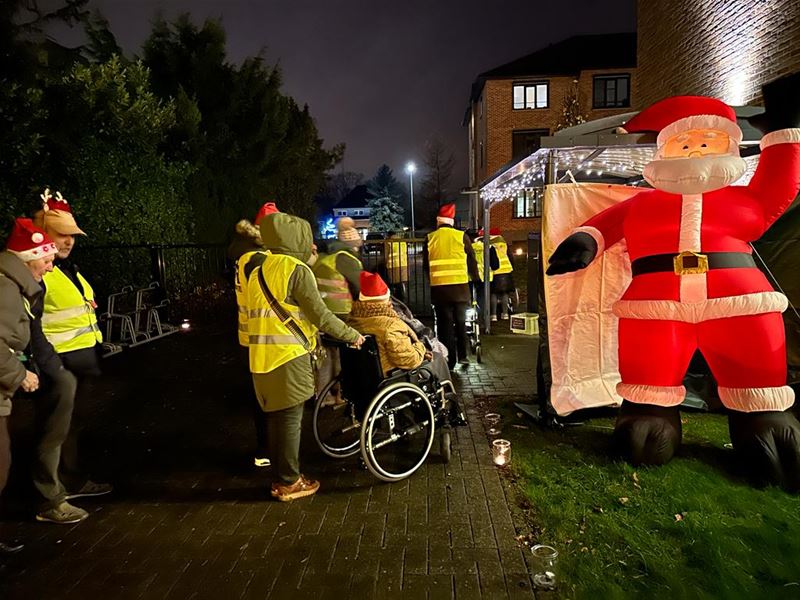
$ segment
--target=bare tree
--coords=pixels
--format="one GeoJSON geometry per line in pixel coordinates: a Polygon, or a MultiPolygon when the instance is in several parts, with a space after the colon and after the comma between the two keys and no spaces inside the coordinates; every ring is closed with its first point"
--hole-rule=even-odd
{"type": "Polygon", "coordinates": [[[425,148],[424,162],[426,169],[425,175],[421,183],[421,192],[419,196],[419,200],[415,201],[415,210],[419,213],[419,223],[432,223],[436,213],[441,205],[451,200],[448,188],[455,162],[453,154],[447,145],[438,137],[434,137],[426,143],[425,148]]]}

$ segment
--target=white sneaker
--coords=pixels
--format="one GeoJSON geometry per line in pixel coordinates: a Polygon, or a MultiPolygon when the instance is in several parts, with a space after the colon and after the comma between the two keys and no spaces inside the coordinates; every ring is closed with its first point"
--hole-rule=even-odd
{"type": "Polygon", "coordinates": [[[501,320],[509,320],[509,315],[507,314],[501,314],[501,320]]]}
{"type": "Polygon", "coordinates": [[[497,322],[498,320],[497,316],[494,314],[492,315],[491,316],[491,322],[497,322]]]}
{"type": "Polygon", "coordinates": [[[268,467],[272,464],[271,463],[269,459],[264,457],[254,457],[254,466],[257,467],[268,467]]]}

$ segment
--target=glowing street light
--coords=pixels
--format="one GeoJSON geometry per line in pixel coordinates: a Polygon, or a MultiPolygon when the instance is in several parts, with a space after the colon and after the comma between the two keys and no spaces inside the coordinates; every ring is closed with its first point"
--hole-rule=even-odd
{"type": "Polygon", "coordinates": [[[416,170],[416,165],[412,162],[408,162],[406,166],[406,171],[409,175],[410,179],[410,196],[411,216],[411,220],[412,238],[415,238],[415,228],[414,205],[413,180],[413,175],[416,170]]]}

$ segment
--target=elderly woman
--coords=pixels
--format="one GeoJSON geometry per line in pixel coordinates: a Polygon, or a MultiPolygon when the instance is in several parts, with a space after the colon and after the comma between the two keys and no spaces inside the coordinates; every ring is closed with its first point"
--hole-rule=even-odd
{"type": "MultiPolygon", "coordinates": [[[[387,374],[394,369],[410,370],[418,367],[426,360],[430,361],[430,369],[439,381],[450,381],[451,376],[446,359],[439,353],[428,350],[409,325],[404,322],[393,309],[388,287],[378,274],[362,271],[360,275],[360,292],[358,301],[354,301],[347,323],[363,334],[374,336],[377,342],[383,373],[387,374]]],[[[466,422],[454,398],[451,398],[450,418],[453,425],[462,425],[466,422]]]]}
{"type": "MultiPolygon", "coordinates": [[[[43,231],[35,227],[30,219],[19,218],[15,222],[5,250],[0,253],[0,494],[4,488],[7,481],[11,460],[7,421],[12,409],[11,399],[18,389],[28,392],[35,391],[40,384],[37,375],[28,368],[24,351],[30,342],[30,303],[42,291],[39,285],[45,272],[52,270],[53,258],[57,251],[56,246],[43,231]]],[[[20,551],[22,545],[0,542],[0,554],[20,551]]]]}

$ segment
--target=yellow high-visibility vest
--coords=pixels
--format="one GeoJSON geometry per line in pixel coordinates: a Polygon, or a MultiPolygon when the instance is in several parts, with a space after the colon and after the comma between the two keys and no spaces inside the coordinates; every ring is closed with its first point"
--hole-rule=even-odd
{"type": "Polygon", "coordinates": [[[63,353],[93,347],[103,340],[97,321],[93,289],[81,274],[76,274],[82,288],[77,287],[73,282],[57,265],[52,272],[45,273],[43,278],[46,288],[42,321],[42,329],[49,342],[53,345],[57,353],[63,353]]]}
{"type": "Polygon", "coordinates": [[[401,241],[388,240],[386,243],[387,251],[387,271],[392,282],[408,281],[408,246],[407,242],[401,241]]]}
{"type": "Polygon", "coordinates": [[[249,361],[251,373],[267,373],[298,357],[305,355],[316,346],[316,338],[317,328],[307,320],[298,307],[286,302],[289,280],[297,265],[310,270],[308,266],[296,258],[286,255],[269,253],[261,266],[253,270],[247,283],[248,329],[249,361]],[[284,322],[280,320],[272,309],[261,287],[258,275],[258,271],[262,272],[267,286],[280,305],[302,331],[309,343],[309,348],[305,347],[284,322]]]}
{"type": "MultiPolygon", "coordinates": [[[[473,250],[475,254],[478,270],[480,282],[484,282],[484,271],[483,242],[477,239],[472,245],[473,250]]],[[[489,281],[492,282],[494,275],[494,271],[492,271],[490,266],[489,275],[489,281]]]]}
{"type": "Polygon", "coordinates": [[[239,344],[244,347],[248,347],[248,321],[246,299],[247,278],[244,273],[244,268],[252,257],[257,254],[267,254],[269,251],[257,251],[244,252],[236,261],[234,271],[234,283],[238,313],[238,325],[237,329],[239,344]]]}
{"type": "Polygon", "coordinates": [[[359,270],[363,270],[363,265],[359,259],[345,249],[334,253],[320,257],[316,262],[312,270],[315,276],[318,288],[325,304],[331,312],[337,315],[349,315],[353,299],[346,278],[336,268],[337,257],[342,254],[350,258],[358,263],[359,270]]]}
{"type": "Polygon", "coordinates": [[[466,253],[464,247],[464,232],[450,227],[440,227],[435,231],[428,234],[427,238],[431,286],[469,283],[469,277],[466,253]]]}
{"type": "Polygon", "coordinates": [[[492,236],[490,241],[491,245],[495,247],[499,262],[499,267],[494,272],[494,274],[504,274],[513,272],[513,268],[508,256],[507,244],[502,236],[492,236]]]}

